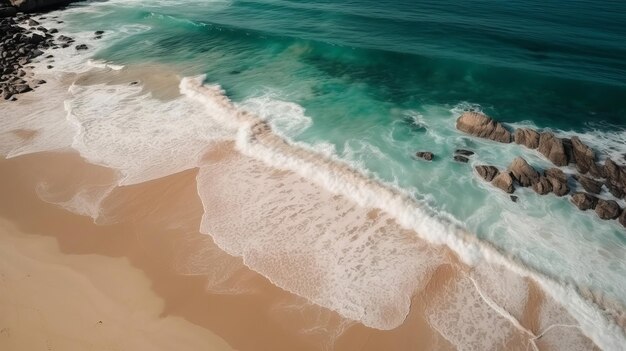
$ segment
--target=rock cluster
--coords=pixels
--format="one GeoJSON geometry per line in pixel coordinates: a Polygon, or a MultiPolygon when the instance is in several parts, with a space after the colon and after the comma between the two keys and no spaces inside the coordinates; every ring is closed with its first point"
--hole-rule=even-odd
{"type": "MultiPolygon", "coordinates": [[[[512,139],[515,143],[538,151],[557,167],[547,169],[541,174],[520,157],[515,158],[507,170],[502,171],[493,166],[483,165],[474,168],[481,178],[508,193],[514,193],[516,185],[522,187],[531,187],[537,194],[544,195],[550,193],[560,196],[566,196],[570,191],[568,176],[558,168],[572,164],[579,174],[575,174],[571,178],[579,183],[585,191],[571,195],[571,202],[582,210],[594,209],[601,219],[617,219],[626,228],[626,214],[615,200],[600,199],[591,194],[600,194],[604,186],[617,200],[626,197],[626,168],[607,158],[603,165],[598,164],[595,152],[578,137],[560,138],[550,132],[541,132],[526,128],[519,128],[512,134],[512,139]]],[[[511,135],[504,126],[485,115],[473,112],[465,112],[457,120],[457,129],[475,136],[506,143],[511,141],[511,135]]]]}
{"type": "MultiPolygon", "coordinates": [[[[20,14],[15,17],[0,18],[0,95],[3,99],[13,101],[17,100],[17,95],[28,92],[47,82],[33,77],[29,64],[44,54],[44,50],[70,47],[75,42],[72,38],[62,35],[55,37],[59,30],[45,28],[27,14],[20,14]]],[[[77,50],[85,48],[84,44],[76,46],[77,50]]],[[[47,55],[44,59],[52,59],[54,55],[47,55]]],[[[49,69],[54,67],[48,64],[49,69]]]]}

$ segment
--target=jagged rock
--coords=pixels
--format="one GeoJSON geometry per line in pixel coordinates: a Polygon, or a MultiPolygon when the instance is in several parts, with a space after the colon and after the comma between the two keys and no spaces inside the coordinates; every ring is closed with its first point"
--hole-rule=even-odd
{"type": "Polygon", "coordinates": [[[540,176],[539,173],[522,158],[520,157],[516,157],[508,168],[511,173],[513,177],[522,187],[526,187],[531,186],[538,181],[540,176]]]}
{"type": "Polygon", "coordinates": [[[540,136],[539,133],[534,130],[526,128],[518,128],[514,134],[514,139],[515,143],[526,146],[531,149],[536,149],[539,145],[539,140],[540,136]]]}
{"type": "Polygon", "coordinates": [[[602,184],[602,183],[586,176],[574,176],[574,180],[575,178],[582,186],[587,192],[595,194],[599,194],[601,192],[602,184]]]}
{"type": "Polygon", "coordinates": [[[456,149],[455,151],[455,155],[456,154],[464,156],[471,156],[475,154],[476,153],[470,150],[460,149],[456,149]]]}
{"type": "Polygon", "coordinates": [[[462,163],[468,163],[469,161],[469,159],[467,157],[459,155],[455,155],[453,159],[457,162],[462,163]]]}
{"type": "Polygon", "coordinates": [[[610,158],[605,161],[603,172],[608,181],[609,181],[616,186],[622,189],[622,190],[626,190],[626,170],[618,165],[613,161],[610,158]]]}
{"type": "Polygon", "coordinates": [[[553,178],[558,180],[558,181],[566,183],[567,181],[567,176],[561,169],[557,168],[550,168],[544,171],[544,176],[548,178],[553,178]]]}
{"type": "Polygon", "coordinates": [[[475,167],[475,169],[480,176],[486,181],[490,182],[500,173],[497,167],[486,165],[480,165],[475,167]]]}
{"type": "Polygon", "coordinates": [[[548,158],[552,163],[558,166],[565,166],[568,164],[568,160],[565,151],[562,140],[559,138],[557,138],[553,133],[548,132],[544,133],[541,133],[539,141],[538,151],[548,158]]]}
{"type": "Polygon", "coordinates": [[[456,128],[461,131],[479,137],[505,143],[510,143],[512,138],[511,133],[500,124],[484,114],[473,112],[465,112],[457,119],[456,128]]]}
{"type": "Polygon", "coordinates": [[[500,172],[492,181],[492,185],[504,191],[509,194],[514,192],[515,190],[513,183],[513,179],[510,173],[508,172],[500,172]]]}
{"type": "Polygon", "coordinates": [[[592,168],[596,168],[595,159],[595,154],[593,150],[582,142],[577,136],[571,138],[573,154],[573,161],[576,165],[577,169],[580,173],[585,174],[589,172],[592,168]]]}
{"type": "Polygon", "coordinates": [[[605,183],[606,188],[607,188],[612,195],[619,199],[623,198],[626,193],[624,189],[618,184],[615,183],[610,180],[606,180],[605,183]]]}
{"type": "Polygon", "coordinates": [[[15,85],[14,88],[15,93],[19,94],[27,92],[33,90],[26,84],[18,84],[20,85],[15,85]]]}
{"type": "Polygon", "coordinates": [[[435,155],[431,152],[417,152],[416,155],[416,157],[429,161],[433,160],[434,156],[435,155]]]}
{"type": "Polygon", "coordinates": [[[589,194],[585,193],[577,193],[572,196],[571,201],[571,202],[581,210],[585,211],[591,209],[595,209],[596,206],[598,202],[598,198],[589,194]]]}
{"type": "Polygon", "coordinates": [[[597,204],[595,210],[598,216],[602,219],[608,220],[611,219],[615,219],[619,217],[622,211],[622,210],[616,201],[612,200],[606,200],[600,199],[597,204]]]}
{"type": "Polygon", "coordinates": [[[28,24],[31,27],[35,27],[39,25],[39,22],[38,22],[33,19],[29,19],[28,24]]]}
{"type": "Polygon", "coordinates": [[[548,178],[541,176],[537,182],[533,183],[532,187],[535,192],[540,195],[545,195],[549,193],[553,190],[552,184],[548,178]]]}

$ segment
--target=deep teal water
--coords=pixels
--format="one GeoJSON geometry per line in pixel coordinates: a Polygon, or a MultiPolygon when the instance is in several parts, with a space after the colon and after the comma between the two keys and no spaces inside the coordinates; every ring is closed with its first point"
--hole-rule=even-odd
{"type": "MultiPolygon", "coordinates": [[[[513,126],[524,125],[553,129],[563,133],[582,133],[584,139],[600,151],[600,157],[621,158],[626,149],[626,2],[620,1],[405,1],[315,1],[261,0],[253,1],[158,1],[154,2],[116,1],[98,7],[98,11],[81,11],[68,20],[75,31],[100,30],[126,32],[108,41],[95,57],[123,64],[156,62],[170,66],[185,75],[206,74],[208,82],[219,83],[233,100],[253,109],[259,106],[251,98],[293,103],[301,106],[313,123],[307,128],[284,129],[289,138],[312,145],[330,145],[337,155],[379,179],[397,185],[486,240],[552,276],[597,288],[620,300],[626,297],[626,239],[623,228],[614,221],[601,221],[592,213],[580,213],[564,198],[540,197],[525,188],[516,192],[520,199],[517,205],[476,178],[470,166],[483,163],[506,167],[515,156],[522,155],[538,168],[551,166],[536,153],[511,145],[501,145],[470,138],[455,131],[454,121],[462,109],[479,109],[513,126]],[[454,149],[461,147],[478,151],[469,166],[451,161],[454,149]],[[435,151],[436,159],[432,164],[418,161],[411,156],[419,150],[435,151]]],[[[266,115],[296,113],[292,110],[267,108],[266,115]]]]}

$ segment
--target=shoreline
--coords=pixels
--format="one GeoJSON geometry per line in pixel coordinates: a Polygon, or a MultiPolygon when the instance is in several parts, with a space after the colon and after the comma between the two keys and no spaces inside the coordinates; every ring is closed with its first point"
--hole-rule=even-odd
{"type": "MultiPolygon", "coordinates": [[[[531,325],[539,323],[535,320],[538,318],[532,318],[527,316],[525,322],[524,320],[524,324],[528,324],[531,325]]],[[[438,337],[434,337],[437,343],[443,343],[441,344],[442,345],[436,344],[440,346],[443,345],[449,345],[442,341],[441,336],[438,336],[438,337]]],[[[432,335],[436,336],[439,334],[438,333],[431,330],[430,332],[419,332],[422,334],[432,335]]],[[[170,93],[165,92],[163,96],[166,100],[170,98],[172,98],[171,97],[170,93]]],[[[162,86],[163,85],[157,84],[156,85],[153,89],[158,92],[162,86]]],[[[192,177],[187,174],[191,173],[195,172],[195,170],[194,170],[190,170],[192,171],[184,171],[183,174],[186,174],[186,177],[192,177]]],[[[87,81],[82,81],[83,83],[94,84],[94,81],[87,79],[87,81]]],[[[532,311],[536,311],[538,309],[535,307],[527,307],[528,309],[532,311]]],[[[183,177],[182,176],[179,172],[171,177],[175,178],[179,176],[183,177]]],[[[25,131],[26,134],[22,134],[25,138],[29,138],[28,131],[25,131]]],[[[121,73],[122,78],[123,76],[122,81],[124,81],[124,79],[129,79],[128,77],[124,77],[124,73],[121,73]]],[[[155,182],[159,182],[162,180],[160,179],[156,179],[158,180],[153,180],[147,183],[155,182]]],[[[415,318],[413,315],[409,314],[408,320],[411,320],[411,318],[415,318]]],[[[538,333],[539,329],[535,329],[531,328],[533,332],[538,333]]],[[[133,185],[131,186],[136,186],[140,187],[143,185],[139,184],[137,185],[133,185]]],[[[380,336],[381,340],[385,338],[385,336],[380,336]]],[[[417,313],[412,311],[414,310],[412,307],[411,312],[412,313],[417,313]]],[[[339,318],[336,316],[332,317],[328,317],[331,318],[339,318]]],[[[424,299],[423,295],[422,297],[421,295],[420,299],[424,299]]],[[[12,160],[11,160],[7,162],[15,162],[12,160]]],[[[32,157],[30,156],[21,156],[24,157],[32,157]]],[[[115,192],[117,188],[116,187],[113,191],[115,192]]],[[[15,161],[19,163],[19,159],[15,161]]],[[[169,179],[170,177],[169,175],[168,177],[165,178],[169,179]]],[[[118,205],[123,206],[121,203],[118,205]]],[[[338,327],[340,329],[344,327],[338,327]]],[[[351,332],[355,334],[357,333],[355,332],[351,332]]],[[[386,333],[382,332],[380,333],[384,334],[386,333]]],[[[77,81],[80,82],[80,79],[77,81]]],[[[428,326],[428,323],[425,324],[428,326]]],[[[430,286],[430,282],[429,280],[429,284],[430,286]]],[[[111,81],[108,82],[111,83],[111,81]]],[[[417,296],[419,295],[414,295],[417,296]]],[[[333,314],[332,312],[331,315],[333,314]]]]}

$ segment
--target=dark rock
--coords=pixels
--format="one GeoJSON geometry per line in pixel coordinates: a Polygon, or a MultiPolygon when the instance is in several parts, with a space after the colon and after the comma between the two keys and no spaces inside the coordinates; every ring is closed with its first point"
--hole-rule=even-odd
{"type": "Polygon", "coordinates": [[[539,180],[532,185],[532,187],[535,192],[540,195],[545,195],[551,192],[552,192],[553,189],[551,181],[547,178],[542,176],[540,176],[539,180]]]}
{"type": "Polygon", "coordinates": [[[17,9],[13,7],[2,7],[4,8],[0,8],[0,18],[10,17],[14,17],[17,13],[17,9]]]}
{"type": "Polygon", "coordinates": [[[33,90],[26,84],[20,84],[14,86],[14,91],[18,94],[24,93],[33,90]]]}
{"type": "Polygon", "coordinates": [[[49,33],[53,34],[58,33],[58,30],[55,28],[51,28],[49,31],[49,33]]]}
{"type": "Polygon", "coordinates": [[[548,132],[542,133],[540,135],[538,150],[541,153],[549,160],[554,164],[558,166],[565,166],[568,164],[568,160],[565,151],[562,140],[559,138],[557,138],[553,133],[548,132]]]}
{"type": "Polygon", "coordinates": [[[571,201],[571,202],[581,210],[585,211],[591,209],[595,209],[596,206],[598,202],[598,198],[589,194],[585,193],[577,193],[572,196],[571,201]]]}
{"type": "Polygon", "coordinates": [[[474,112],[465,112],[457,119],[456,128],[459,130],[471,135],[496,141],[506,143],[510,143],[512,138],[511,133],[507,130],[499,123],[490,118],[486,115],[474,112]]]}
{"type": "Polygon", "coordinates": [[[609,220],[618,218],[622,211],[620,207],[616,201],[612,200],[607,200],[599,199],[597,204],[595,210],[598,216],[602,219],[609,220]]]}
{"type": "Polygon", "coordinates": [[[515,190],[513,183],[513,179],[510,173],[508,172],[500,172],[492,181],[492,185],[504,191],[509,194],[514,192],[515,190]]]}
{"type": "Polygon", "coordinates": [[[96,36],[95,35],[94,39],[97,40],[101,39],[103,37],[100,35],[96,36]]]}
{"type": "Polygon", "coordinates": [[[55,67],[51,65],[49,65],[48,64],[47,69],[51,69],[55,67]]]}
{"type": "Polygon", "coordinates": [[[607,180],[623,189],[626,189],[626,170],[618,165],[613,161],[611,159],[607,159],[604,164],[603,173],[607,180]]]}
{"type": "Polygon", "coordinates": [[[469,159],[467,157],[459,155],[455,155],[454,158],[455,161],[457,162],[464,163],[468,163],[469,161],[469,159]]]}
{"type": "Polygon", "coordinates": [[[434,157],[433,153],[431,152],[417,152],[416,155],[416,157],[429,161],[432,161],[434,157]]]}
{"type": "Polygon", "coordinates": [[[511,201],[515,202],[516,204],[518,201],[518,196],[512,195],[510,197],[511,201]]]}
{"type": "Polygon", "coordinates": [[[75,47],[77,51],[78,50],[87,50],[88,48],[89,47],[85,44],[80,44],[75,47]]]}
{"type": "Polygon", "coordinates": [[[531,186],[538,181],[540,177],[539,173],[522,158],[520,157],[516,157],[508,168],[512,174],[514,179],[523,187],[531,186]]]}
{"type": "Polygon", "coordinates": [[[456,151],[455,149],[455,154],[461,155],[464,156],[471,156],[475,154],[476,153],[470,150],[461,149],[457,149],[456,151]]]}
{"type": "Polygon", "coordinates": [[[486,165],[480,165],[475,167],[476,172],[486,181],[490,182],[500,173],[497,167],[486,165]]]}
{"type": "Polygon", "coordinates": [[[66,5],[73,0],[10,0],[11,4],[19,10],[17,11],[26,12],[33,12],[57,8],[66,5]]]}
{"type": "Polygon", "coordinates": [[[539,146],[539,142],[540,134],[534,130],[526,128],[518,128],[514,134],[514,139],[515,143],[526,146],[531,149],[535,149],[539,146]]]}
{"type": "Polygon", "coordinates": [[[582,186],[587,192],[595,194],[599,194],[601,192],[602,184],[602,183],[591,178],[586,176],[574,176],[574,180],[575,178],[582,186]]]}
{"type": "Polygon", "coordinates": [[[96,31],[93,33],[96,35],[100,35],[104,34],[104,31],[100,30],[96,31]]]}
{"type": "Polygon", "coordinates": [[[39,25],[39,22],[38,22],[33,19],[29,19],[28,24],[30,27],[34,27],[39,25]]]}

